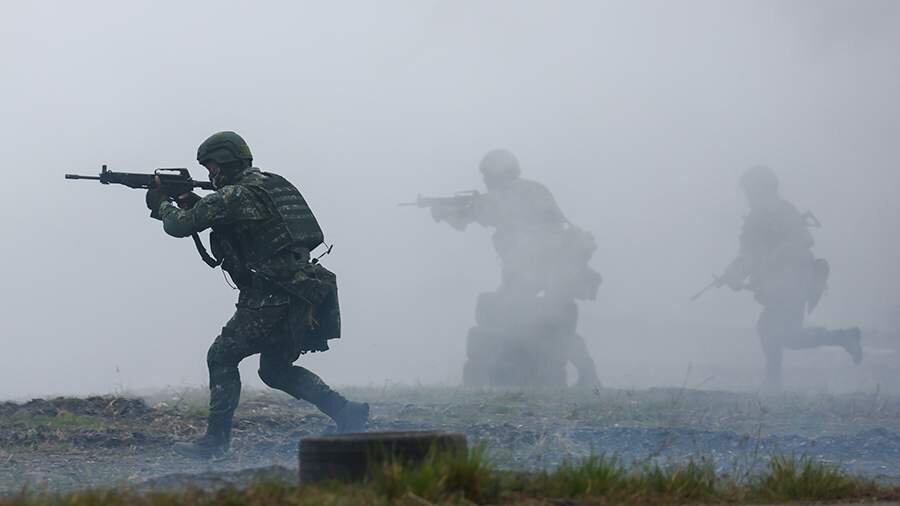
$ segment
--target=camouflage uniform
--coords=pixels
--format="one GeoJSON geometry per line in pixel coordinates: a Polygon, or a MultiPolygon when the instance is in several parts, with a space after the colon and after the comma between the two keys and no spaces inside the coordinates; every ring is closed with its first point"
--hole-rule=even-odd
{"type": "Polygon", "coordinates": [[[495,230],[491,241],[502,263],[501,284],[495,292],[480,294],[476,310],[476,326],[470,330],[467,349],[468,360],[464,369],[464,383],[472,386],[485,384],[565,386],[565,361],[571,361],[576,368],[581,385],[598,383],[595,365],[588,352],[583,338],[576,333],[577,319],[576,299],[594,299],[601,277],[587,264],[595,248],[592,236],[568,223],[549,190],[539,183],[519,177],[518,165],[512,153],[501,150],[489,152],[480,166],[489,192],[476,196],[467,207],[432,207],[432,216],[462,231],[472,222],[495,230]]]}
{"type": "Polygon", "coordinates": [[[766,385],[775,389],[781,388],[783,349],[801,349],[832,345],[843,346],[858,364],[861,359],[859,330],[855,328],[836,330],[804,326],[805,314],[813,310],[826,287],[829,268],[825,260],[815,258],[811,250],[814,240],[809,229],[812,215],[803,215],[791,204],[778,196],[775,175],[766,167],[753,167],[745,173],[742,183],[751,205],[750,213],[745,219],[741,232],[739,253],[727,269],[721,281],[735,289],[747,289],[752,291],[756,300],[763,308],[756,327],[766,361],[766,385]]]}
{"type": "MultiPolygon", "coordinates": [[[[238,363],[249,355],[260,354],[259,377],[269,386],[310,402],[338,422],[339,428],[347,421],[347,406],[353,409],[355,418],[369,406],[349,402],[309,370],[291,364],[303,353],[328,350],[327,340],[340,337],[340,317],[335,276],[319,264],[310,262],[310,251],[322,244],[324,238],[318,223],[299,191],[284,178],[249,166],[247,161],[216,183],[217,191],[202,198],[193,198],[187,209],[181,209],[163,198],[152,214],[162,221],[166,233],[175,237],[186,237],[211,228],[212,253],[240,290],[236,310],[210,348],[207,355],[210,387],[210,407],[207,443],[215,449],[227,448],[232,417],[239,401],[241,386],[238,363]]],[[[189,453],[195,453],[196,445],[186,447],[189,453]]],[[[357,420],[353,420],[353,429],[359,429],[357,420]]]]}

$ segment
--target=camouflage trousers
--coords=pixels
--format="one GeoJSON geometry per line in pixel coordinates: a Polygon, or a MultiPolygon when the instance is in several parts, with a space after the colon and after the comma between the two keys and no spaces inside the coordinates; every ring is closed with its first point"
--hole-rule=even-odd
{"type": "Polygon", "coordinates": [[[770,304],[764,306],[757,323],[756,328],[761,344],[766,363],[766,381],[769,386],[780,386],[782,378],[783,353],[785,349],[805,349],[826,346],[841,345],[843,341],[843,331],[816,327],[808,327],[804,325],[805,312],[805,300],[799,300],[793,303],[770,304]]]}
{"type": "Polygon", "coordinates": [[[241,360],[255,354],[260,354],[259,376],[266,385],[285,392],[296,398],[310,402],[332,418],[346,403],[346,399],[332,389],[318,376],[305,368],[291,365],[300,356],[289,328],[290,305],[283,305],[253,309],[239,306],[209,349],[207,356],[207,363],[209,370],[210,404],[209,425],[229,425],[239,401],[241,390],[241,383],[238,366],[241,360]]]}
{"type": "Polygon", "coordinates": [[[574,300],[564,297],[537,296],[525,290],[522,285],[515,285],[519,290],[513,290],[514,285],[506,284],[496,292],[480,293],[476,307],[476,327],[471,328],[467,340],[467,359],[463,371],[463,383],[467,386],[519,386],[532,385],[550,387],[562,387],[566,385],[566,363],[571,361],[577,372],[579,386],[591,386],[599,384],[595,364],[582,337],[576,333],[579,310],[574,300]]]}

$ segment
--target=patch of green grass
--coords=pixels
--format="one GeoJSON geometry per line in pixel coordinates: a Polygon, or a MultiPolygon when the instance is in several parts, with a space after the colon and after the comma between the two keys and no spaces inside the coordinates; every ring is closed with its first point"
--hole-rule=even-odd
{"type": "Polygon", "coordinates": [[[592,456],[577,462],[565,462],[555,470],[539,473],[511,473],[498,471],[486,460],[483,445],[467,455],[430,455],[421,467],[408,468],[395,463],[385,464],[375,475],[371,483],[378,496],[393,500],[411,495],[436,503],[455,503],[464,499],[478,504],[509,503],[522,498],[554,500],[578,500],[617,503],[672,504],[735,504],[751,502],[777,503],[874,499],[896,497],[896,490],[883,488],[870,481],[848,476],[832,466],[809,459],[773,458],[767,471],[743,484],[731,478],[717,476],[711,464],[703,461],[692,461],[672,466],[650,465],[631,470],[613,458],[592,456]]]}
{"type": "Polygon", "coordinates": [[[4,418],[8,423],[22,425],[30,427],[44,427],[54,429],[98,429],[106,425],[105,421],[96,417],[81,415],[65,412],[61,412],[56,415],[21,415],[17,414],[4,418]]]}
{"type": "Polygon", "coordinates": [[[603,457],[592,456],[578,463],[565,462],[556,470],[552,472],[546,472],[527,477],[518,484],[522,491],[533,494],[542,494],[552,497],[578,498],[592,496],[601,496],[608,495],[622,488],[627,476],[625,468],[619,465],[616,460],[603,457]]]}
{"type": "Polygon", "coordinates": [[[442,452],[430,451],[421,465],[410,467],[396,461],[389,461],[371,471],[372,475],[371,483],[379,494],[392,500],[411,494],[429,501],[443,502],[464,499],[481,504],[496,502],[501,490],[501,478],[485,457],[485,447],[481,445],[469,452],[442,452]]]}
{"type": "Polygon", "coordinates": [[[103,490],[91,490],[62,495],[21,496],[17,498],[0,499],[0,506],[154,506],[263,506],[290,505],[294,506],[317,505],[349,506],[364,505],[380,506],[390,504],[386,498],[376,495],[372,489],[361,486],[327,486],[305,487],[276,482],[255,484],[242,489],[229,488],[214,492],[207,492],[199,490],[190,490],[178,493],[171,492],[140,494],[132,491],[111,489],[103,490]]]}
{"type": "Polygon", "coordinates": [[[618,463],[616,459],[593,456],[578,462],[565,462],[556,471],[539,473],[535,475],[521,475],[507,487],[531,497],[559,498],[588,500],[601,499],[616,503],[646,502],[650,503],[697,502],[713,503],[726,502],[735,497],[735,487],[730,481],[717,479],[712,467],[705,463],[689,462],[682,465],[665,467],[654,465],[635,470],[630,470],[618,463]]]}
{"type": "Polygon", "coordinates": [[[728,499],[734,487],[730,482],[717,480],[714,470],[711,465],[690,461],[685,464],[672,467],[651,466],[641,473],[630,476],[633,481],[631,487],[635,496],[656,496],[672,502],[689,502],[693,501],[716,502],[728,499]]]}
{"type": "Polygon", "coordinates": [[[868,497],[876,494],[879,488],[872,482],[851,477],[841,472],[834,466],[816,462],[808,458],[797,459],[782,457],[774,457],[769,461],[768,472],[756,478],[751,485],[752,495],[762,501],[779,502],[810,500],[835,500],[858,497],[868,497]]]}
{"type": "Polygon", "coordinates": [[[189,404],[185,405],[181,405],[176,408],[179,416],[195,418],[206,418],[209,413],[208,406],[200,406],[189,404]]]}
{"type": "Polygon", "coordinates": [[[350,484],[336,482],[302,485],[280,482],[259,483],[243,488],[228,488],[213,492],[193,490],[139,494],[133,491],[112,489],[76,492],[64,495],[42,494],[23,494],[18,497],[0,498],[0,506],[86,506],[90,505],[187,506],[226,505],[239,506],[328,504],[332,505],[445,504],[537,504],[565,501],[585,501],[591,503],[662,504],[701,504],[784,503],[830,501],[895,500],[899,491],[843,474],[834,467],[807,459],[773,458],[766,472],[743,484],[726,477],[718,477],[707,462],[690,462],[675,466],[648,465],[638,469],[628,469],[613,458],[591,457],[578,462],[565,463],[555,470],[541,473],[517,474],[499,471],[486,459],[483,445],[468,453],[430,452],[422,465],[410,466],[395,461],[373,468],[367,482],[350,484]]]}

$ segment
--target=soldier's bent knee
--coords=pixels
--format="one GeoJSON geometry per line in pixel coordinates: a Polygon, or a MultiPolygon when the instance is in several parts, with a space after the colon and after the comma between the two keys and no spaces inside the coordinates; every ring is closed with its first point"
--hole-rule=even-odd
{"type": "Polygon", "coordinates": [[[258,370],[258,374],[262,381],[268,386],[272,388],[277,388],[284,383],[284,369],[279,367],[267,366],[263,362],[258,370]]]}
{"type": "Polygon", "coordinates": [[[243,357],[237,356],[234,350],[233,333],[225,326],[219,335],[208,349],[207,356],[207,365],[211,368],[217,366],[236,366],[243,357]]]}
{"type": "Polygon", "coordinates": [[[221,363],[219,355],[220,354],[216,341],[209,348],[207,354],[206,360],[208,368],[212,368],[221,363]]]}

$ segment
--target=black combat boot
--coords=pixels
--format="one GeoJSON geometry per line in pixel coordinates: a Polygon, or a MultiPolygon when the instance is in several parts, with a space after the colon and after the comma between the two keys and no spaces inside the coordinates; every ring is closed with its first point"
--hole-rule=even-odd
{"type": "Polygon", "coordinates": [[[191,442],[183,442],[175,443],[174,448],[175,452],[183,456],[206,460],[223,456],[228,451],[229,447],[231,431],[231,420],[219,420],[211,418],[208,423],[207,431],[205,435],[191,442]]]}
{"type": "Polygon", "coordinates": [[[357,433],[366,431],[369,415],[370,408],[368,403],[363,403],[351,401],[347,401],[343,408],[338,411],[333,418],[337,425],[338,433],[357,433]]]}
{"type": "Polygon", "coordinates": [[[321,411],[335,421],[339,433],[344,433],[365,432],[369,416],[369,405],[366,403],[362,403],[350,401],[337,392],[329,389],[328,392],[313,402],[321,411]]]}

